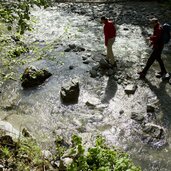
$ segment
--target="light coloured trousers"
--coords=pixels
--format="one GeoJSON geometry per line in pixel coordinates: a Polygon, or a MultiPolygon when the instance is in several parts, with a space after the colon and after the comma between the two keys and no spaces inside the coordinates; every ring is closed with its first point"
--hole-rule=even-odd
{"type": "Polygon", "coordinates": [[[106,59],[112,64],[116,63],[115,62],[114,54],[113,53],[112,46],[115,40],[115,38],[112,38],[108,40],[107,49],[107,54],[106,59]]]}

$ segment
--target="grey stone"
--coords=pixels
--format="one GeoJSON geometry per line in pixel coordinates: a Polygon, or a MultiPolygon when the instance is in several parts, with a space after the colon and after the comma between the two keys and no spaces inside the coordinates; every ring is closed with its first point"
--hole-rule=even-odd
{"type": "Polygon", "coordinates": [[[63,157],[60,161],[59,170],[62,170],[60,171],[65,170],[66,170],[69,165],[71,165],[71,164],[73,161],[73,159],[68,157],[64,158],[63,157]]]}
{"type": "Polygon", "coordinates": [[[78,102],[79,92],[80,92],[79,83],[77,80],[74,79],[70,81],[63,86],[61,88],[60,94],[62,102],[65,103],[76,103],[78,102]]]}
{"type": "Polygon", "coordinates": [[[164,128],[161,127],[161,126],[153,124],[154,123],[148,123],[144,125],[143,131],[148,134],[153,138],[157,138],[160,139],[164,133],[164,128]]]}
{"type": "Polygon", "coordinates": [[[97,76],[97,71],[92,69],[91,71],[90,69],[90,75],[93,79],[94,78],[97,76]]]}
{"type": "Polygon", "coordinates": [[[96,70],[97,71],[99,69],[100,65],[96,65],[92,67],[92,70],[96,70]]]}
{"type": "Polygon", "coordinates": [[[44,158],[50,160],[53,158],[52,155],[52,153],[48,150],[43,150],[42,153],[44,158]]]}
{"type": "Polygon", "coordinates": [[[130,84],[126,86],[125,89],[125,93],[129,95],[130,94],[134,94],[137,88],[137,85],[131,84],[130,84]]]}
{"type": "Polygon", "coordinates": [[[124,112],[124,110],[120,110],[119,113],[121,116],[124,112]]]}
{"type": "Polygon", "coordinates": [[[69,67],[70,70],[74,69],[74,67],[75,66],[71,65],[69,67]]]}
{"type": "Polygon", "coordinates": [[[0,130],[1,130],[6,134],[4,135],[8,135],[14,138],[19,138],[20,134],[20,132],[14,128],[11,124],[5,121],[0,121],[0,130]]]}
{"type": "Polygon", "coordinates": [[[109,64],[103,57],[99,62],[101,68],[110,68],[109,64]]]}
{"type": "Polygon", "coordinates": [[[110,76],[114,74],[114,70],[110,68],[107,72],[107,75],[110,76]]]}
{"type": "Polygon", "coordinates": [[[144,116],[143,115],[138,113],[132,112],[131,115],[131,119],[132,119],[138,122],[142,122],[144,120],[144,116]]]}
{"type": "Polygon", "coordinates": [[[21,78],[21,82],[22,82],[21,84],[23,88],[28,88],[40,85],[41,84],[48,78],[52,75],[52,74],[46,70],[42,69],[38,69],[33,66],[30,66],[26,68],[21,78]]]}
{"type": "Polygon", "coordinates": [[[155,111],[154,105],[153,107],[151,104],[147,104],[147,112],[150,113],[151,111],[151,113],[155,111]]]}

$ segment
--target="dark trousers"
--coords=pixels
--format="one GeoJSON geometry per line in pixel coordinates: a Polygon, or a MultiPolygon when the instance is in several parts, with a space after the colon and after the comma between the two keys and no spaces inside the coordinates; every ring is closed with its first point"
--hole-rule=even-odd
{"type": "Polygon", "coordinates": [[[161,71],[162,73],[166,73],[166,70],[163,62],[161,58],[161,54],[164,46],[162,46],[158,48],[154,48],[153,51],[148,60],[145,67],[142,72],[145,74],[146,74],[149,69],[154,62],[156,60],[157,60],[160,66],[161,71]]]}

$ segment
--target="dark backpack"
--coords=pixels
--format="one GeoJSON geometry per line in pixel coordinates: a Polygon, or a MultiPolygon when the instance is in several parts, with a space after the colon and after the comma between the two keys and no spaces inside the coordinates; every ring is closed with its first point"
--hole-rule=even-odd
{"type": "Polygon", "coordinates": [[[171,26],[167,23],[165,23],[165,25],[164,23],[162,27],[163,31],[163,37],[162,35],[164,44],[170,43],[169,42],[171,37],[170,33],[171,35],[170,31],[171,33],[171,26]]]}

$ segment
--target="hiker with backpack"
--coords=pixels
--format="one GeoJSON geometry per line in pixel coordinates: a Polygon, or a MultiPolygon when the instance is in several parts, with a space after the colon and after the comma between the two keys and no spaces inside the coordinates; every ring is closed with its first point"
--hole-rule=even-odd
{"type": "Polygon", "coordinates": [[[165,68],[164,64],[161,58],[161,54],[164,47],[164,44],[168,42],[170,38],[170,31],[167,33],[167,29],[168,27],[161,26],[157,18],[153,18],[149,20],[152,25],[154,30],[153,31],[153,35],[148,38],[148,39],[150,42],[150,46],[152,46],[153,50],[146,64],[146,65],[142,71],[137,74],[139,74],[139,78],[141,79],[145,78],[146,75],[149,69],[154,62],[156,60],[157,60],[160,66],[161,71],[158,73],[158,77],[163,77],[165,76],[167,72],[165,68]],[[169,35],[166,34],[168,34],[169,32],[169,35]]]}

